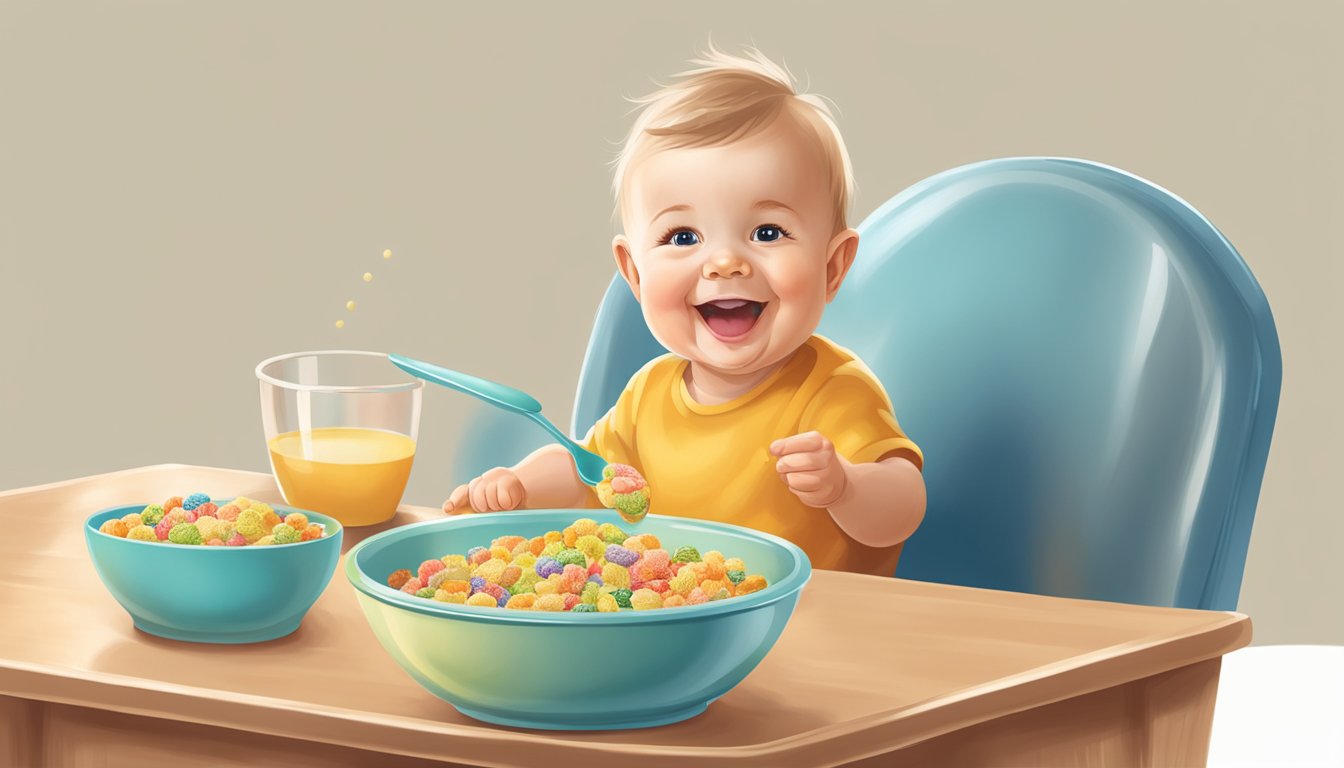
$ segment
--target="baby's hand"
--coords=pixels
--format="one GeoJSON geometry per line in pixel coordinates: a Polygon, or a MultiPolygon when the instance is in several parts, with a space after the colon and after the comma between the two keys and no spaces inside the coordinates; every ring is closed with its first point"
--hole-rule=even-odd
{"type": "Polygon", "coordinates": [[[475,511],[482,512],[504,511],[516,509],[522,505],[525,497],[525,490],[517,474],[510,468],[498,467],[488,471],[466,484],[461,485],[453,491],[448,500],[444,502],[442,510],[446,513],[475,511]]]}
{"type": "Polygon", "coordinates": [[[847,488],[848,478],[844,461],[835,451],[831,442],[818,432],[809,432],[775,441],[769,447],[770,454],[782,457],[776,462],[776,468],[784,482],[803,503],[815,508],[828,508],[839,500],[847,488]]]}

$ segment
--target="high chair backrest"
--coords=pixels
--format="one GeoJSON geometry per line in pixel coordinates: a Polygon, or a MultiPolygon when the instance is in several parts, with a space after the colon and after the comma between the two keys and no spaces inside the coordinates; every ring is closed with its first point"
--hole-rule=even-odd
{"type": "MultiPolygon", "coordinates": [[[[861,224],[859,256],[817,332],[856,352],[884,383],[901,426],[924,450],[929,504],[924,522],[905,547],[896,576],[1006,590],[1156,605],[1235,609],[1279,396],[1282,358],[1267,299],[1237,252],[1207,220],[1181,199],[1137,177],[1093,162],[1050,158],[1009,158],[968,165],[930,177],[890,200],[861,224]]],[[[580,378],[572,432],[580,436],[612,405],[633,372],[664,349],[652,338],[626,285],[616,278],[600,308],[580,378]]]]}

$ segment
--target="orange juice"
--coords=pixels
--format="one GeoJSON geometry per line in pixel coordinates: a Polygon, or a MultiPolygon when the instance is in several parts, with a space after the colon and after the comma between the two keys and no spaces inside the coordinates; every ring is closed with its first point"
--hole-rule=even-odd
{"type": "Polygon", "coordinates": [[[410,437],[389,431],[357,428],[319,428],[306,433],[290,432],[278,435],[268,443],[273,471],[288,504],[330,515],[346,526],[363,526],[384,522],[394,515],[403,493],[412,467],[416,445],[410,437]]]}

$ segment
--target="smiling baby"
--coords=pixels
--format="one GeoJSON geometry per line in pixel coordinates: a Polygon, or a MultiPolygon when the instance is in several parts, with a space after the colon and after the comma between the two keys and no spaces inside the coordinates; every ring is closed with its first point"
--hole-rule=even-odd
{"type": "MultiPolygon", "coordinates": [[[[616,165],[615,186],[624,232],[613,240],[614,258],[655,338],[672,353],[648,362],[581,443],[610,462],[630,464],[648,478],[655,513],[730,522],[781,536],[804,548],[814,567],[891,576],[903,543],[922,521],[925,505],[921,450],[901,431],[881,383],[851,352],[814,333],[827,303],[835,297],[855,257],[859,236],[845,221],[852,182],[847,151],[828,109],[818,97],[796,93],[789,74],[756,51],[740,58],[712,50],[674,83],[641,100],[643,107],[616,165]]],[[[453,491],[444,511],[600,507],[595,492],[578,478],[570,454],[556,444],[538,450],[512,468],[495,468],[453,491]]]]}

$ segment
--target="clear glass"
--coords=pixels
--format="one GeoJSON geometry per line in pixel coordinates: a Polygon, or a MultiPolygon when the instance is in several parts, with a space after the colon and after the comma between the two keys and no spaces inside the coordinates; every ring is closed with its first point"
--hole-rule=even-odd
{"type": "Polygon", "coordinates": [[[423,382],[407,375],[390,363],[384,353],[353,351],[322,351],[287,354],[266,360],[257,366],[263,426],[273,474],[288,505],[328,514],[348,527],[375,525],[391,519],[401,500],[413,465],[422,402],[423,382]]]}

